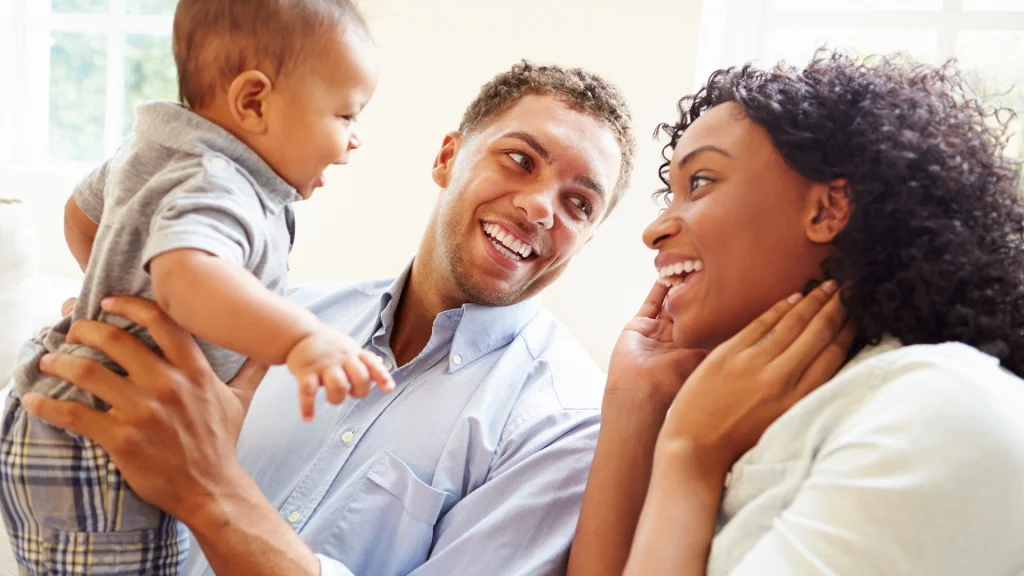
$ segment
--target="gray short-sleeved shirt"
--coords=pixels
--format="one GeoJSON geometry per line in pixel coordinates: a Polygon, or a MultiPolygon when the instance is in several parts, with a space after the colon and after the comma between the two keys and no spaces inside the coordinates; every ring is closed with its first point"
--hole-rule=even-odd
{"type": "MultiPolygon", "coordinates": [[[[74,191],[75,201],[86,215],[99,224],[81,294],[72,313],[25,349],[14,379],[19,395],[31,390],[62,399],[74,399],[102,408],[102,403],[69,384],[39,373],[38,360],[45,352],[57,351],[90,357],[115,365],[93,349],[64,343],[67,330],[75,319],[101,320],[127,329],[154,348],[155,344],[144,329],[118,317],[107,315],[100,308],[101,299],[113,295],[132,295],[154,299],[147,266],[152,259],[167,251],[186,248],[203,250],[252,272],[268,289],[282,295],[286,287],[287,261],[293,238],[293,220],[290,203],[301,199],[296,190],[281,178],[254,151],[224,129],[172,102],[149,102],[138,107],[134,134],[111,159],[84,179],[74,191]]],[[[236,373],[245,359],[238,354],[198,341],[218,375],[225,382],[236,373]]]]}

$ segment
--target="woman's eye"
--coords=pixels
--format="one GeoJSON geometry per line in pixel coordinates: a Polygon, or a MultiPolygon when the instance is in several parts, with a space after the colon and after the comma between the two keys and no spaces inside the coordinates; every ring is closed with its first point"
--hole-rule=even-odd
{"type": "Polygon", "coordinates": [[[528,172],[532,171],[533,167],[533,162],[530,157],[522,153],[514,151],[507,151],[506,154],[508,156],[516,163],[528,172]]]}
{"type": "Polygon", "coordinates": [[[578,197],[573,197],[569,200],[587,216],[591,215],[593,211],[592,205],[586,200],[582,198],[578,197]]]}
{"type": "Polygon", "coordinates": [[[698,191],[700,189],[713,182],[710,178],[698,175],[695,175],[690,178],[690,190],[691,194],[698,191]]]}

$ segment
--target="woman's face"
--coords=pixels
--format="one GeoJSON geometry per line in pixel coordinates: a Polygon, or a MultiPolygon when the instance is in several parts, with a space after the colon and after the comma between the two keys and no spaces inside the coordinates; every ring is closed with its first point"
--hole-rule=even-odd
{"type": "Polygon", "coordinates": [[[685,348],[711,349],[728,339],[778,301],[804,288],[808,280],[821,278],[821,264],[830,254],[836,226],[825,226],[835,215],[829,210],[830,185],[811,182],[787,165],[764,129],[747,118],[738,103],[725,103],[708,110],[685,131],[675,148],[670,167],[670,206],[643,232],[646,245],[658,252],[655,263],[663,280],[673,284],[664,306],[674,323],[673,340],[685,348]]]}

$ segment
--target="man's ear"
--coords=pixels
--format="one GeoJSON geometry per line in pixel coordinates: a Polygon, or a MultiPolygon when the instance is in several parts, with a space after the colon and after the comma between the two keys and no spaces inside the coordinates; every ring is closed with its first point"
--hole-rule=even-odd
{"type": "Polygon", "coordinates": [[[456,130],[445,135],[443,140],[441,149],[435,159],[432,170],[432,179],[442,189],[447,188],[452,178],[455,164],[458,154],[461,149],[464,142],[463,135],[456,130]]]}
{"type": "Polygon", "coordinates": [[[274,88],[270,79],[263,73],[257,70],[248,70],[238,75],[231,83],[228,90],[228,102],[230,114],[242,129],[253,134],[263,134],[267,131],[266,110],[268,97],[274,88]]]}
{"type": "Polygon", "coordinates": [[[815,243],[822,244],[831,243],[847,225],[854,208],[848,183],[846,179],[840,178],[829,182],[812,184],[809,199],[808,213],[806,230],[808,239],[815,243]]]}

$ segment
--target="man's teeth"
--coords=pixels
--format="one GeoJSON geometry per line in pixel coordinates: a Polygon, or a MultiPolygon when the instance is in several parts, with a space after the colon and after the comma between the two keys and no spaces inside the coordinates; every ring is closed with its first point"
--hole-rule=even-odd
{"type": "Polygon", "coordinates": [[[530,246],[517,239],[511,234],[506,233],[505,230],[496,224],[486,223],[483,227],[485,233],[493,239],[496,246],[500,249],[505,249],[509,255],[515,258],[524,259],[528,257],[532,254],[533,250],[530,246]]]}
{"type": "Polygon", "coordinates": [[[688,260],[668,265],[658,270],[660,283],[666,286],[674,288],[681,286],[687,275],[693,272],[700,272],[703,268],[703,264],[701,260],[697,259],[688,260]]]}

